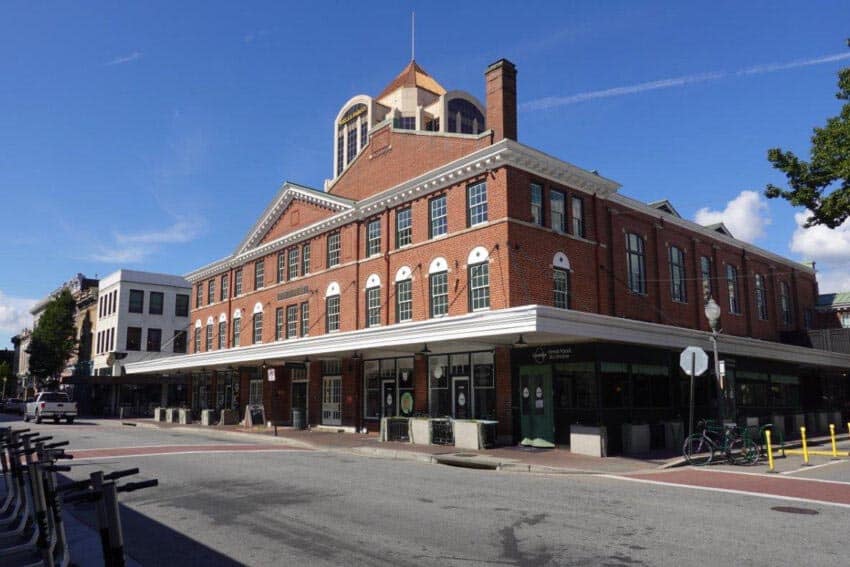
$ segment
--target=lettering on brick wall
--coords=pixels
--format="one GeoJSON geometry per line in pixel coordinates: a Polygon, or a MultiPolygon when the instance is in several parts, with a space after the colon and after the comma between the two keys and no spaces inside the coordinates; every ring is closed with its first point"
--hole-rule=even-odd
{"type": "Polygon", "coordinates": [[[305,285],[280,292],[277,295],[277,300],[282,301],[296,296],[303,295],[309,293],[309,287],[305,285]]]}

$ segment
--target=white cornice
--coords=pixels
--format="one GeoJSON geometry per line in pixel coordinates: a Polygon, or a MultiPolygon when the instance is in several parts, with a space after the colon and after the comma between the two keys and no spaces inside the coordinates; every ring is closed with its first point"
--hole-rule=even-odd
{"type": "MultiPolygon", "coordinates": [[[[434,346],[452,341],[460,343],[476,340],[493,344],[505,344],[505,337],[515,337],[522,333],[533,345],[537,340],[541,343],[607,341],[676,349],[692,345],[710,347],[710,333],[702,331],[545,306],[530,305],[518,307],[373,328],[188,355],[174,356],[155,360],[126,364],[128,374],[169,372],[286,360],[301,359],[306,356],[341,355],[383,348],[406,348],[415,353],[425,342],[434,346]]],[[[730,335],[720,335],[719,350],[726,355],[741,356],[846,369],[850,368],[850,356],[842,354],[730,335]]]]}
{"type": "Polygon", "coordinates": [[[611,202],[642,213],[654,218],[663,218],[665,222],[678,226],[699,234],[709,239],[722,242],[774,261],[791,267],[799,271],[815,275],[815,270],[807,265],[796,262],[756,246],[723,234],[713,229],[702,226],[694,222],[670,214],[618,193],[609,197],[611,202]]]}

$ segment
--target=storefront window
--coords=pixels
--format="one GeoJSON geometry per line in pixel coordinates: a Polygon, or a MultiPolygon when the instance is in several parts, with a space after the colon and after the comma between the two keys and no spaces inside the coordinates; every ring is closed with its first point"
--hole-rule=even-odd
{"type": "Polygon", "coordinates": [[[449,387],[448,356],[431,356],[429,360],[429,412],[431,416],[442,416],[451,414],[451,406],[450,408],[451,395],[449,387]]]}
{"type": "Polygon", "coordinates": [[[554,379],[553,386],[554,404],[557,409],[582,409],[591,410],[597,408],[598,398],[596,384],[594,362],[557,363],[554,367],[554,379]]]}
{"type": "Polygon", "coordinates": [[[207,374],[198,374],[193,377],[193,384],[192,407],[194,413],[198,413],[202,410],[211,408],[212,403],[211,390],[211,376],[207,374]]]}
{"type": "MultiPolygon", "coordinates": [[[[799,407],[800,399],[800,382],[799,377],[791,375],[775,374],[770,375],[771,387],[772,407],[799,407]]],[[[738,378],[740,381],[740,373],[738,378]]]]}
{"type": "Polygon", "coordinates": [[[756,407],[768,407],[768,376],[766,373],[738,370],[736,374],[736,390],[737,402],[739,406],[756,407]]]}
{"type": "Polygon", "coordinates": [[[249,404],[263,404],[263,381],[260,377],[259,379],[251,379],[249,383],[249,404]]]}
{"type": "Polygon", "coordinates": [[[632,373],[633,407],[666,407],[670,405],[669,370],[668,366],[644,364],[631,364],[632,373]]]}
{"type": "Polygon", "coordinates": [[[476,419],[488,419],[492,420],[496,419],[495,374],[493,354],[489,352],[472,354],[472,368],[474,399],[474,415],[476,419]]]}
{"type": "Polygon", "coordinates": [[[364,362],[364,384],[366,389],[365,402],[365,410],[364,417],[368,419],[379,419],[381,416],[381,407],[380,400],[381,394],[380,389],[381,385],[380,366],[380,362],[376,360],[364,362]]]}
{"type": "Polygon", "coordinates": [[[630,402],[629,391],[629,386],[628,365],[625,363],[609,362],[600,362],[600,379],[603,404],[604,408],[617,408],[628,407],[630,402]]]}
{"type": "Polygon", "coordinates": [[[413,414],[415,406],[415,394],[413,372],[413,358],[397,359],[398,400],[399,398],[398,411],[399,415],[407,417],[413,414]]]}

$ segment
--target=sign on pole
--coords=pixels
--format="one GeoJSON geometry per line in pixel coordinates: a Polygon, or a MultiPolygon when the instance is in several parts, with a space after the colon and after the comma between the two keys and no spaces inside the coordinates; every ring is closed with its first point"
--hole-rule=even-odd
{"type": "Polygon", "coordinates": [[[695,346],[690,346],[683,350],[680,356],[680,366],[685,373],[690,376],[700,376],[705,373],[708,368],[708,356],[702,348],[695,346]]]}

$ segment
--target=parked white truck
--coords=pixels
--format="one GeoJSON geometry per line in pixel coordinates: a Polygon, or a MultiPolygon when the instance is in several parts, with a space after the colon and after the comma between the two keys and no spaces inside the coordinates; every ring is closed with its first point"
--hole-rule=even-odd
{"type": "Polygon", "coordinates": [[[66,393],[62,392],[42,392],[36,397],[35,401],[27,403],[24,417],[24,421],[28,421],[33,418],[36,423],[41,423],[42,419],[51,418],[57,423],[64,418],[70,425],[77,415],[77,410],[76,403],[71,401],[66,393]]]}

